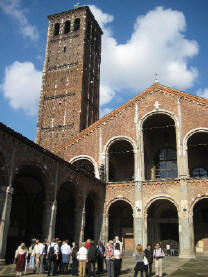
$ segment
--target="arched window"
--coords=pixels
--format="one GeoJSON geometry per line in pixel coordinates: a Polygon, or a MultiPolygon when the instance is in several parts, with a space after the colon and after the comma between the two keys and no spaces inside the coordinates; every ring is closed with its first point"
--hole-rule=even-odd
{"type": "Polygon", "coordinates": [[[169,148],[164,148],[162,149],[161,149],[156,157],[156,161],[155,159],[156,165],[156,178],[175,178],[178,176],[177,167],[177,161],[176,150],[169,148]]]}
{"type": "Polygon", "coordinates": [[[74,31],[78,31],[80,28],[80,19],[78,18],[77,17],[74,21],[74,31]]]}
{"type": "Polygon", "coordinates": [[[54,36],[55,36],[59,35],[60,28],[60,24],[58,23],[56,23],[54,27],[54,36]]]}
{"type": "Polygon", "coordinates": [[[206,173],[208,173],[206,169],[204,168],[195,168],[192,172],[192,177],[196,177],[203,178],[204,176],[204,178],[208,177],[208,174],[206,173]]]}
{"type": "Polygon", "coordinates": [[[206,132],[199,132],[195,133],[189,138],[187,142],[188,154],[188,159],[189,173],[191,177],[196,177],[200,178],[207,177],[208,175],[208,171],[207,173],[208,167],[208,143],[207,145],[208,137],[208,133],[206,132]]]}
{"type": "Polygon", "coordinates": [[[64,34],[66,34],[70,32],[70,29],[71,25],[69,20],[65,22],[64,29],[64,34]]]}

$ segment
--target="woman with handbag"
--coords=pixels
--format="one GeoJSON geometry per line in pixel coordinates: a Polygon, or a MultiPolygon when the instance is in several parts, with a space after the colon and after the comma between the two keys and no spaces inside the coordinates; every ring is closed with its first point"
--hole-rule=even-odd
{"type": "Polygon", "coordinates": [[[140,244],[138,244],[136,248],[136,254],[135,256],[136,260],[136,264],[134,270],[134,277],[137,277],[138,272],[140,271],[140,276],[143,277],[143,272],[145,272],[145,276],[148,277],[148,272],[147,274],[148,266],[147,268],[148,262],[148,261],[146,257],[145,258],[145,253],[143,251],[142,245],[140,244]]]}

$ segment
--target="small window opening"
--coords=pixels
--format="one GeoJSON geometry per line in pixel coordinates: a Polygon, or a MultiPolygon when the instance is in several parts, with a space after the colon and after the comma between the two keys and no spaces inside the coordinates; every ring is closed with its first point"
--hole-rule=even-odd
{"type": "Polygon", "coordinates": [[[54,36],[55,36],[59,35],[60,25],[59,23],[56,23],[54,27],[54,36]]]}
{"type": "Polygon", "coordinates": [[[65,22],[64,29],[64,34],[66,34],[70,32],[70,29],[71,25],[69,20],[65,22]]]}
{"type": "Polygon", "coordinates": [[[80,19],[78,18],[77,17],[74,21],[74,31],[78,31],[80,28],[80,19]]]}
{"type": "Polygon", "coordinates": [[[66,51],[66,46],[64,46],[64,54],[66,51]]]}

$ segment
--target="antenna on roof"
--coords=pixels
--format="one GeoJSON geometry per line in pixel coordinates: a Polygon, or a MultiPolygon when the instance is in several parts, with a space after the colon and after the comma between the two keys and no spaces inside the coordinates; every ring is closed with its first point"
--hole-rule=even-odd
{"type": "Polygon", "coordinates": [[[155,78],[154,83],[157,84],[159,83],[158,78],[158,74],[156,73],[154,74],[155,78]]]}

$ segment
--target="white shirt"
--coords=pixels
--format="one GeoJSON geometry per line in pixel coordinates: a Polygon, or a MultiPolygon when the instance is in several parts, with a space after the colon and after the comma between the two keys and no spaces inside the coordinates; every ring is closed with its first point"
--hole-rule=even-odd
{"type": "Polygon", "coordinates": [[[43,253],[43,252],[45,245],[41,243],[40,242],[37,246],[37,249],[36,254],[42,255],[43,253]]]}
{"type": "Polygon", "coordinates": [[[61,248],[61,253],[66,255],[70,255],[71,251],[71,250],[70,246],[66,243],[62,245],[61,248]]]}
{"type": "Polygon", "coordinates": [[[114,258],[116,259],[120,259],[120,251],[116,249],[115,251],[114,249],[114,258]]]}
{"type": "Polygon", "coordinates": [[[87,258],[87,253],[88,253],[86,248],[85,247],[81,247],[78,252],[77,255],[78,260],[86,260],[87,258]]]}
{"type": "Polygon", "coordinates": [[[50,247],[54,247],[54,254],[58,254],[59,253],[58,249],[58,245],[57,244],[52,242],[49,246],[47,250],[47,253],[49,253],[49,251],[50,247]]]}

